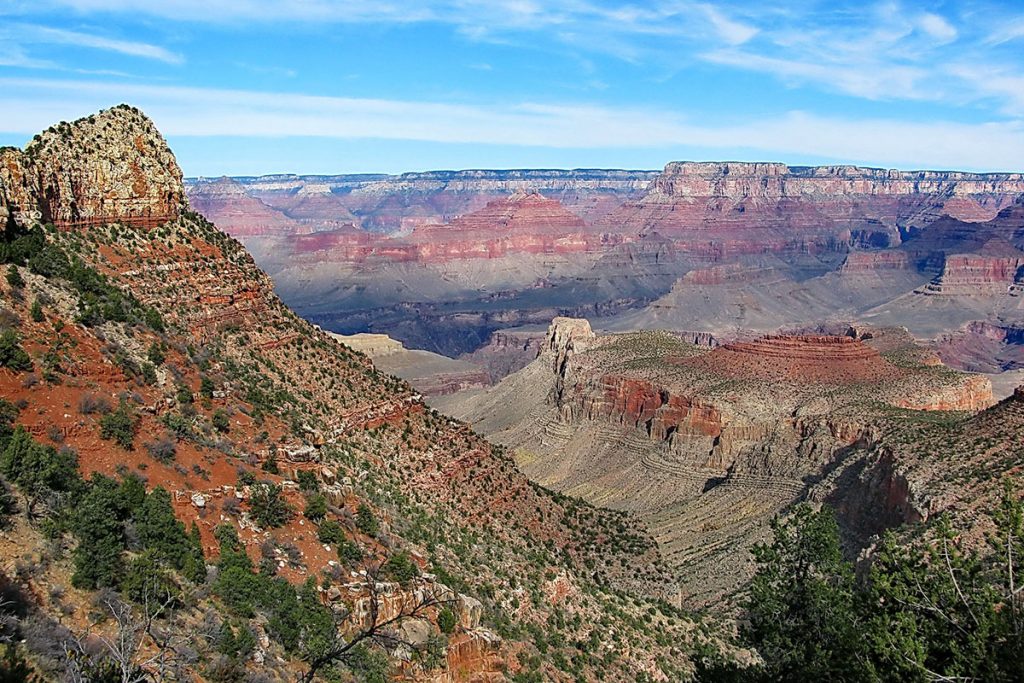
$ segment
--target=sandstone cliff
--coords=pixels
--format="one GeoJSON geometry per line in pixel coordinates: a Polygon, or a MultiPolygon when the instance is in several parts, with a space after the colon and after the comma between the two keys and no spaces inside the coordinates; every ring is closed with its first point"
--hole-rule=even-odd
{"type": "Polygon", "coordinates": [[[62,229],[118,222],[149,227],[177,218],[185,201],[182,173],[165,141],[149,119],[132,107],[121,105],[69,124],[62,122],[34,138],[24,150],[6,149],[0,155],[0,212],[6,212],[19,224],[30,225],[36,222],[53,223],[62,229]]]}

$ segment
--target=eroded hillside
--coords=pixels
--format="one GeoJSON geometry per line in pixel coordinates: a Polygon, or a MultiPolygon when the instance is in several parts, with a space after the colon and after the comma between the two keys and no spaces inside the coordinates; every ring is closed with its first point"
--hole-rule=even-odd
{"type": "MultiPolygon", "coordinates": [[[[672,605],[676,587],[654,541],[637,521],[623,513],[602,510],[531,484],[501,448],[427,407],[406,383],[376,371],[371,361],[290,312],[243,247],[187,207],[173,156],[147,118],[131,107],[121,106],[46,132],[24,151],[6,150],[0,200],[5,220],[4,257],[13,272],[2,286],[5,357],[0,382],[8,423],[5,475],[17,494],[26,493],[25,457],[74,458],[82,475],[100,473],[116,481],[135,481],[170,506],[209,566],[186,577],[172,561],[147,565],[172,582],[184,601],[160,621],[163,633],[196,634],[186,656],[140,634],[140,652],[161,651],[161,658],[141,661],[215,679],[224,664],[223,633],[254,639],[254,645],[231,649],[232,670],[291,680],[318,662],[312,628],[323,638],[355,637],[377,618],[396,618],[416,604],[423,608],[390,624],[364,658],[334,660],[323,672],[362,677],[374,651],[387,656],[375,666],[418,680],[491,680],[519,674],[530,680],[677,678],[688,666],[689,644],[708,639],[672,605]],[[294,604],[295,634],[282,636],[280,605],[294,604]],[[250,586],[246,598],[226,576],[250,586]]],[[[2,540],[5,556],[19,559],[3,569],[23,593],[22,631],[30,660],[41,672],[59,677],[71,664],[57,653],[74,637],[109,632],[116,624],[95,621],[94,598],[76,576],[85,538],[80,524],[40,526],[40,519],[72,516],[76,496],[99,496],[107,481],[94,479],[32,505],[25,497],[2,540]]],[[[132,502],[104,551],[135,572],[149,547],[133,535],[140,510],[132,502]]],[[[131,600],[125,576],[113,571],[106,582],[131,600]]]]}

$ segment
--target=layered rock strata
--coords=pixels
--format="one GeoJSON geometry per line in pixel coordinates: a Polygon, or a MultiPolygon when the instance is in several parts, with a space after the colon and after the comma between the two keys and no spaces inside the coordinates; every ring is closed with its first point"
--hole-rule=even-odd
{"type": "Polygon", "coordinates": [[[65,229],[120,222],[140,227],[152,227],[178,217],[185,200],[181,171],[164,139],[149,119],[134,108],[121,105],[78,121],[73,125],[62,122],[37,136],[22,150],[7,148],[0,152],[0,214],[9,215],[16,222],[29,227],[36,222],[50,223],[65,229]]]}

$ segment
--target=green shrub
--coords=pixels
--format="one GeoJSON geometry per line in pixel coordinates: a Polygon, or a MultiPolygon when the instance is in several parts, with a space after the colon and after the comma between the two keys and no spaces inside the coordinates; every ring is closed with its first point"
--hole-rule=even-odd
{"type": "Polygon", "coordinates": [[[363,552],[359,546],[350,539],[340,538],[337,542],[338,547],[337,552],[340,561],[347,567],[353,567],[363,560],[363,552]]]}
{"type": "Polygon", "coordinates": [[[153,614],[165,603],[178,601],[180,597],[180,589],[165,569],[160,565],[156,551],[146,550],[130,562],[121,585],[122,591],[127,598],[138,604],[147,606],[153,614]]]}
{"type": "Polygon", "coordinates": [[[230,427],[230,421],[226,412],[222,409],[217,409],[213,414],[211,420],[213,426],[218,432],[225,433],[229,431],[230,427]]]}
{"type": "Polygon", "coordinates": [[[407,551],[401,551],[390,556],[382,567],[384,574],[393,580],[403,585],[407,584],[420,574],[419,568],[413,560],[407,551]]]}
{"type": "Polygon", "coordinates": [[[357,508],[356,517],[356,525],[359,530],[365,534],[371,536],[376,536],[380,530],[379,524],[371,508],[364,503],[360,503],[357,508]]]}
{"type": "Polygon", "coordinates": [[[324,495],[317,493],[309,496],[306,500],[306,505],[303,513],[305,517],[314,521],[322,520],[326,516],[327,510],[327,501],[324,495]]]}
{"type": "Polygon", "coordinates": [[[166,359],[166,355],[160,343],[155,341],[154,341],[149,348],[147,352],[147,359],[155,366],[162,366],[166,359]]]}
{"type": "Polygon", "coordinates": [[[337,544],[343,542],[346,538],[343,530],[340,524],[336,520],[326,519],[320,525],[317,532],[318,539],[321,543],[330,544],[337,544]]]}
{"type": "Polygon", "coordinates": [[[307,470],[299,470],[296,476],[300,489],[305,492],[318,492],[320,487],[319,481],[314,472],[307,470]]]}
{"type": "Polygon", "coordinates": [[[126,450],[132,450],[135,438],[139,425],[139,419],[123,399],[117,409],[103,416],[100,421],[100,437],[106,440],[112,440],[126,450]]]}
{"type": "Polygon", "coordinates": [[[37,323],[43,322],[45,318],[42,305],[38,298],[33,301],[30,311],[31,319],[37,323]]]}
{"type": "Polygon", "coordinates": [[[437,623],[440,630],[446,634],[450,634],[454,631],[457,621],[455,614],[450,608],[444,607],[439,612],[437,618],[437,623]]]}
{"type": "Polygon", "coordinates": [[[205,375],[201,377],[199,393],[203,398],[212,399],[215,388],[213,381],[209,377],[205,375]]]}
{"type": "Polygon", "coordinates": [[[16,332],[12,329],[6,329],[0,336],[0,367],[4,367],[18,372],[29,371],[34,367],[31,358],[21,346],[19,338],[16,332]]]}
{"type": "Polygon", "coordinates": [[[252,487],[249,499],[249,506],[253,517],[262,528],[275,528],[284,525],[290,517],[292,510],[285,500],[280,485],[268,482],[263,482],[252,487]]]}
{"type": "Polygon", "coordinates": [[[19,271],[18,267],[14,264],[10,264],[7,271],[6,278],[8,284],[13,288],[20,288],[24,287],[26,283],[19,271]]]}

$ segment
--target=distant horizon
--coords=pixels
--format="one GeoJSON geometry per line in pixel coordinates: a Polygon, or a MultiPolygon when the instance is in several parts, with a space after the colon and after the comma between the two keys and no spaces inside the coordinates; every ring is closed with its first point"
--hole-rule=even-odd
{"type": "Polygon", "coordinates": [[[847,167],[873,171],[893,171],[907,174],[924,173],[938,173],[943,174],[960,173],[977,176],[995,176],[1024,175],[1024,171],[1010,170],[979,171],[960,168],[903,168],[838,162],[817,164],[792,164],[773,160],[705,159],[680,159],[667,162],[658,168],[588,167],[517,167],[495,168],[437,168],[421,170],[394,172],[362,171],[330,173],[276,172],[252,174],[183,175],[186,182],[209,182],[225,178],[233,180],[290,177],[305,179],[315,178],[368,177],[397,177],[414,175],[475,173],[556,172],[573,173],[596,172],[645,173],[660,174],[671,164],[735,164],[756,165],[783,164],[790,170],[803,169],[847,167]]]}

